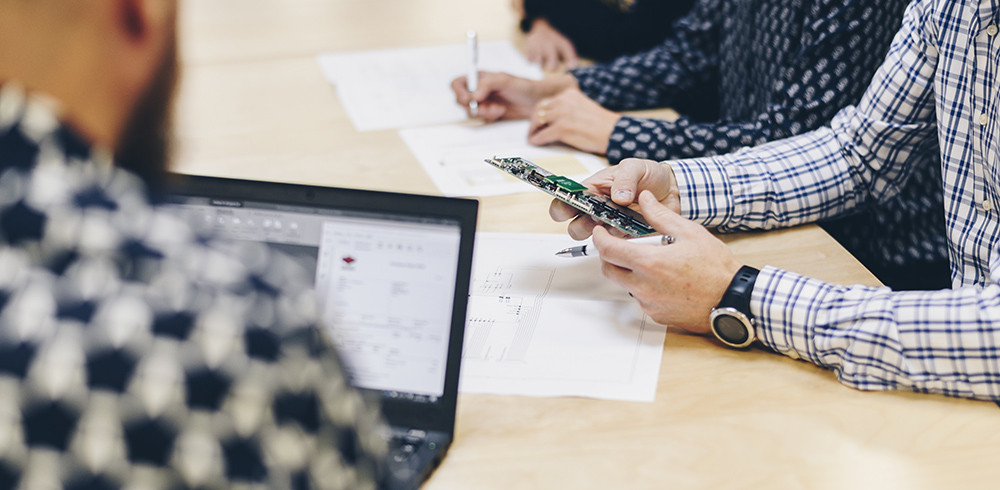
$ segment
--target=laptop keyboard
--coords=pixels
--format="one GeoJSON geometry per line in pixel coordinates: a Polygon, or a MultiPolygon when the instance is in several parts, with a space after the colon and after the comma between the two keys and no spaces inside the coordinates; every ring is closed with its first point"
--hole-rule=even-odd
{"type": "Polygon", "coordinates": [[[411,478],[414,474],[422,470],[425,462],[423,461],[428,451],[433,452],[437,447],[437,443],[428,440],[426,432],[419,430],[411,430],[407,431],[394,431],[389,438],[389,468],[394,477],[404,480],[411,478]],[[425,454],[424,458],[416,456],[421,453],[425,454]]]}
{"type": "Polygon", "coordinates": [[[426,432],[419,430],[409,430],[411,431],[393,433],[389,441],[389,453],[393,463],[403,464],[413,459],[413,455],[417,454],[421,448],[428,445],[431,450],[435,449],[435,443],[427,441],[426,432]]]}

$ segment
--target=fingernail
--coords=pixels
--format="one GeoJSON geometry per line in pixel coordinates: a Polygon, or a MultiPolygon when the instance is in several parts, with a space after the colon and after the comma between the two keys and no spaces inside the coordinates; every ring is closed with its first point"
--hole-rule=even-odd
{"type": "Polygon", "coordinates": [[[623,189],[616,191],[615,196],[615,200],[620,202],[623,201],[631,201],[633,197],[632,191],[623,189]]]}

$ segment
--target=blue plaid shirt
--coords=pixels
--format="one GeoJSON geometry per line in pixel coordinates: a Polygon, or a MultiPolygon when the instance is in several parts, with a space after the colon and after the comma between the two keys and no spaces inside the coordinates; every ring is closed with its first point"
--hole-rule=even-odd
{"type": "MultiPolygon", "coordinates": [[[[886,54],[909,0],[820,0],[810,1],[766,0],[699,0],[689,14],[677,22],[674,34],[651,50],[573,71],[582,91],[600,104],[618,110],[673,106],[682,116],[675,122],[626,116],[619,119],[609,140],[607,154],[611,164],[627,157],[661,160],[713,156],[807,132],[825,125],[841,108],[858,103],[886,54]]],[[[897,197],[877,207],[858,207],[849,215],[823,221],[821,225],[881,280],[896,289],[937,289],[947,284],[947,253],[939,165],[926,165],[913,174],[897,197]],[[922,269],[924,275],[916,277],[908,271],[922,269]]]]}
{"type": "Polygon", "coordinates": [[[725,230],[765,229],[815,221],[870,203],[880,204],[900,192],[910,174],[938,160],[926,158],[928,152],[939,151],[953,289],[929,292],[894,292],[886,288],[838,286],[767,266],[756,281],[751,306],[761,340],[776,351],[834,369],[843,383],[861,389],[905,389],[995,400],[1000,399],[1000,180],[1000,38],[997,0],[917,0],[909,6],[887,57],[858,106],[842,109],[826,128],[725,156],[685,160],[671,163],[681,186],[683,214],[696,221],[725,230]]]}

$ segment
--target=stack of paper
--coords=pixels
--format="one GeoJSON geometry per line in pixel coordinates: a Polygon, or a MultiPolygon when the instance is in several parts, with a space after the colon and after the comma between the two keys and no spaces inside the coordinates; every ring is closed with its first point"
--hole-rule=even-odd
{"type": "MultiPolygon", "coordinates": [[[[329,81],[335,85],[345,110],[358,131],[402,128],[459,122],[468,119],[465,110],[457,104],[450,85],[452,80],[468,72],[470,62],[466,44],[451,45],[320,55],[318,59],[321,69],[329,81]]],[[[479,44],[480,71],[504,72],[525,78],[540,79],[543,73],[537,66],[529,63],[510,42],[484,42],[479,44]]]]}

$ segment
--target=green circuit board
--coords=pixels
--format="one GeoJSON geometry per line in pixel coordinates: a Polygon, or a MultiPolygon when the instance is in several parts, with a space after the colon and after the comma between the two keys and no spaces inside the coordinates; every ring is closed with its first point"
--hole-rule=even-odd
{"type": "Polygon", "coordinates": [[[494,157],[485,161],[509,174],[546,192],[559,200],[632,237],[637,237],[658,233],[637,212],[612,202],[610,198],[591,192],[583,185],[567,177],[556,175],[523,158],[517,157],[502,158],[494,157]]]}

